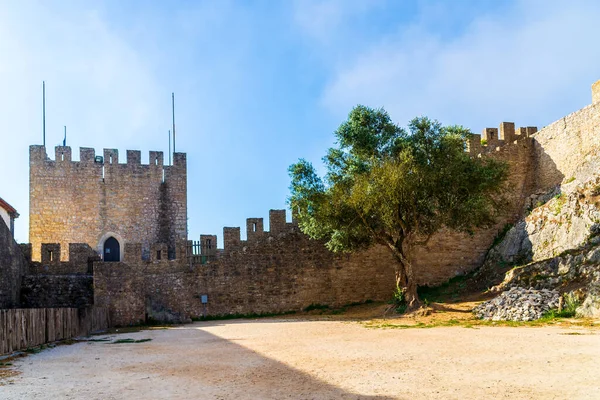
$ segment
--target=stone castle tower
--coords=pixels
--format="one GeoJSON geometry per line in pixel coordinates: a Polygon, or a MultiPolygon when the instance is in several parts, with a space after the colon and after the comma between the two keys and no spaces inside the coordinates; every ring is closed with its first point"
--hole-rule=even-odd
{"type": "Polygon", "coordinates": [[[149,257],[150,245],[154,243],[167,243],[170,256],[174,254],[176,243],[187,238],[187,169],[185,153],[174,153],[173,166],[163,165],[163,152],[149,151],[149,165],[141,165],[141,151],[127,150],[127,163],[119,163],[118,149],[104,149],[103,157],[95,155],[94,148],[80,148],[80,161],[72,161],[71,147],[58,145],[55,149],[55,160],[49,159],[44,146],[34,145],[30,147],[30,206],[29,239],[32,246],[34,260],[40,260],[41,243],[60,243],[62,249],[67,249],[69,243],[85,243],[97,251],[107,261],[122,261],[126,242],[142,243],[142,254],[149,257]]]}

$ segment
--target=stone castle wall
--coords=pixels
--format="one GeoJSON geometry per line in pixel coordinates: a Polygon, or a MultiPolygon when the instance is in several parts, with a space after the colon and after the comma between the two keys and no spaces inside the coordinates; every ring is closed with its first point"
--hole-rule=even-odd
{"type": "Polygon", "coordinates": [[[62,307],[71,308],[84,308],[93,305],[94,301],[93,290],[93,277],[90,275],[44,275],[41,274],[37,275],[24,275],[21,287],[20,302],[20,308],[58,308],[62,307]]]}
{"type": "MultiPolygon", "coordinates": [[[[42,146],[31,146],[31,217],[33,252],[46,243],[38,255],[42,259],[29,268],[32,275],[86,274],[93,268],[95,305],[110,307],[114,322],[123,325],[144,321],[148,317],[160,319],[165,315],[178,315],[183,318],[203,315],[264,313],[299,310],[315,302],[335,306],[354,302],[389,299],[394,288],[392,255],[384,248],[378,247],[352,255],[335,255],[326,250],[321,242],[309,240],[293,223],[286,223],[285,210],[270,210],[269,232],[264,231],[263,218],[248,218],[247,223],[247,240],[241,241],[239,227],[226,227],[223,231],[224,250],[216,250],[216,235],[201,235],[201,255],[192,255],[182,242],[186,237],[186,184],[185,155],[177,153],[173,167],[162,167],[162,154],[151,153],[149,166],[139,164],[139,152],[128,152],[128,164],[118,164],[116,151],[104,150],[104,165],[95,165],[93,151],[82,149],[81,162],[71,162],[69,148],[57,147],[56,161],[48,160],[42,146]],[[94,261],[94,254],[84,247],[73,252],[68,263],[61,260],[59,243],[82,242],[94,248],[105,232],[116,232],[125,242],[122,248],[123,263],[105,263],[94,261]],[[201,302],[202,295],[209,296],[206,308],[201,302]]],[[[447,231],[438,232],[425,247],[417,248],[413,256],[418,285],[437,285],[456,275],[468,272],[480,266],[494,238],[505,224],[515,222],[531,200],[531,196],[546,191],[574,176],[585,161],[597,156],[600,149],[600,102],[596,102],[536,132],[536,127],[515,128],[513,123],[504,122],[497,128],[486,128],[481,135],[474,135],[466,145],[471,155],[506,160],[510,166],[510,175],[506,189],[508,205],[495,226],[476,231],[473,236],[447,231]]],[[[593,91],[595,97],[599,90],[597,82],[593,91]]]]}
{"type": "MultiPolygon", "coordinates": [[[[482,265],[486,254],[494,239],[504,226],[516,222],[521,214],[525,204],[534,187],[533,173],[535,169],[534,148],[533,140],[527,132],[532,133],[537,129],[533,127],[515,131],[513,123],[511,133],[509,142],[503,140],[499,142],[496,136],[489,135],[499,132],[494,128],[485,128],[483,137],[487,131],[489,140],[487,146],[469,146],[472,153],[476,156],[490,157],[507,162],[509,166],[509,176],[505,189],[506,208],[497,218],[496,224],[488,228],[476,229],[472,235],[444,229],[433,235],[427,245],[416,248],[412,257],[414,261],[416,277],[419,285],[435,286],[442,283],[455,276],[467,273],[482,265]],[[514,133],[522,131],[519,135],[514,133]]],[[[499,131],[502,133],[503,127],[510,126],[511,123],[502,123],[499,131]]],[[[481,140],[479,135],[474,135],[477,143],[481,140]]]]}
{"type": "MultiPolygon", "coordinates": [[[[536,163],[535,175],[536,189],[541,191],[549,189],[559,184],[564,180],[568,180],[574,178],[582,166],[600,154],[600,102],[596,102],[582,109],[568,115],[542,129],[534,135],[535,151],[534,155],[536,163]]],[[[596,85],[600,87],[600,80],[596,85]]]]}
{"type": "MultiPolygon", "coordinates": [[[[293,224],[280,220],[285,210],[271,210],[271,232],[253,231],[246,242],[239,240],[239,227],[237,238],[229,236],[222,251],[206,264],[190,262],[190,258],[180,252],[175,260],[155,259],[143,262],[135,253],[123,263],[94,263],[94,287],[95,305],[110,307],[112,321],[122,326],[143,321],[147,317],[164,320],[166,315],[176,315],[183,319],[208,315],[271,313],[300,310],[314,303],[335,307],[368,300],[383,301],[390,298],[394,288],[393,258],[385,248],[379,247],[351,255],[336,255],[326,250],[323,243],[310,240],[293,224]],[[201,302],[202,295],[208,295],[206,307],[201,302]]],[[[262,227],[262,219],[248,219],[253,224],[259,221],[262,227]]],[[[224,228],[226,233],[233,228],[224,228]]],[[[136,250],[133,246],[126,250],[136,250]]]]}
{"type": "Polygon", "coordinates": [[[599,80],[592,85],[592,104],[599,103],[600,101],[600,80],[599,80]]]}
{"type": "Polygon", "coordinates": [[[142,165],[140,151],[127,151],[127,163],[120,164],[118,150],[105,148],[101,161],[96,159],[94,149],[80,148],[80,161],[72,161],[71,147],[58,146],[55,150],[55,160],[48,159],[44,146],[30,146],[30,240],[33,250],[33,260],[41,260],[40,248],[42,243],[61,243],[65,249],[69,243],[85,243],[94,248],[100,248],[107,236],[114,236],[120,243],[122,249],[127,242],[141,242],[147,252],[151,243],[162,242],[173,248],[177,240],[185,240],[187,236],[187,187],[186,154],[175,152],[173,166],[164,166],[162,152],[150,152],[149,165],[142,165]]]}
{"type": "Polygon", "coordinates": [[[0,218],[0,309],[5,308],[12,308],[18,306],[20,297],[22,277],[26,272],[27,263],[18,244],[14,240],[12,235],[7,225],[0,218]]]}

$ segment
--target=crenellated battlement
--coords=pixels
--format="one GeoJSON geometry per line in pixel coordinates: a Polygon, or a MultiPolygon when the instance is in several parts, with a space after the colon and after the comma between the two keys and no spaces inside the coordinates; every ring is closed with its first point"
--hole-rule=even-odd
{"type": "Polygon", "coordinates": [[[79,161],[73,161],[72,156],[72,150],[70,146],[55,146],[55,160],[48,157],[45,146],[39,145],[30,145],[30,162],[33,164],[45,163],[54,164],[57,166],[63,166],[67,163],[110,167],[111,166],[126,166],[137,167],[141,166],[150,167],[186,167],[186,153],[173,153],[174,158],[172,166],[164,165],[164,155],[162,151],[149,151],[149,160],[148,164],[142,164],[141,159],[141,151],[137,150],[126,150],[126,163],[119,163],[119,153],[118,149],[103,149],[102,156],[97,157],[94,148],[81,147],[79,150],[80,154],[79,161]]]}
{"type": "Polygon", "coordinates": [[[63,254],[61,243],[42,243],[38,249],[41,255],[41,261],[32,262],[32,252],[33,248],[31,244],[27,244],[21,245],[22,251],[29,267],[29,273],[34,275],[41,274],[47,275],[76,274],[89,274],[92,270],[92,262],[101,260],[98,253],[87,244],[83,243],[68,243],[68,260],[63,260],[67,254],[63,254]]]}
{"type": "Polygon", "coordinates": [[[515,128],[514,122],[502,122],[498,128],[484,128],[481,134],[472,134],[466,143],[466,151],[473,156],[479,156],[483,154],[499,151],[505,146],[513,144],[518,141],[527,139],[537,132],[537,127],[521,127],[515,128]]]}
{"type": "MultiPolygon", "coordinates": [[[[68,256],[68,261],[61,261],[62,244],[58,243],[44,243],[40,245],[41,251],[41,260],[39,264],[46,268],[46,272],[51,272],[52,267],[65,266],[77,266],[86,265],[90,262],[103,261],[98,252],[85,243],[69,243],[68,256]]],[[[168,246],[166,243],[154,243],[150,245],[150,254],[149,258],[144,256],[142,251],[143,247],[142,243],[125,243],[123,250],[123,262],[128,263],[138,263],[141,261],[149,262],[172,261],[183,261],[187,260],[186,242],[180,242],[175,248],[174,257],[169,257],[168,246]]],[[[31,263],[31,244],[22,245],[23,253],[29,263],[31,263]]],[[[60,272],[64,274],[64,267],[60,272]]]]}
{"type": "MultiPolygon", "coordinates": [[[[246,223],[246,240],[241,240],[241,227],[223,227],[223,238],[224,242],[223,247],[225,252],[241,248],[250,243],[254,243],[266,237],[275,237],[281,234],[291,231],[296,225],[294,221],[287,223],[286,216],[286,210],[269,210],[269,231],[264,231],[264,222],[263,218],[247,218],[246,223]]],[[[201,244],[207,239],[213,240],[216,244],[217,235],[201,235],[201,244]]],[[[202,254],[205,255],[204,251],[202,254]]]]}

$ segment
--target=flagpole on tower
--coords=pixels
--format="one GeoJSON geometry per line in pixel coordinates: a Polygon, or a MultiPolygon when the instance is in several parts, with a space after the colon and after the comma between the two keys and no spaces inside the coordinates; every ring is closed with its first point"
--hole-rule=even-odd
{"type": "Polygon", "coordinates": [[[174,92],[172,92],[172,126],[173,144],[173,153],[177,152],[176,151],[175,140],[175,120],[174,101],[174,92]]]}
{"type": "Polygon", "coordinates": [[[45,81],[43,81],[43,146],[45,147],[46,142],[45,137],[46,137],[45,132],[46,134],[45,123],[45,113],[46,107],[45,102],[46,98],[45,93],[45,81]]]}

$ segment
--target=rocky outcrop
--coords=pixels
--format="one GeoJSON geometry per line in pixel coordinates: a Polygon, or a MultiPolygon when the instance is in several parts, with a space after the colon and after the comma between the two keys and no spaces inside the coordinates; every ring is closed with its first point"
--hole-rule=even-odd
{"type": "Polygon", "coordinates": [[[547,299],[546,305],[533,302],[535,291],[552,291],[582,304],[577,310],[577,316],[594,317],[600,316],[600,177],[591,173],[593,163],[589,163],[581,169],[581,176],[588,179],[581,184],[577,178],[569,179],[551,192],[530,197],[531,206],[526,216],[511,228],[500,243],[490,250],[482,267],[475,275],[476,279],[488,279],[492,291],[504,293],[491,301],[478,306],[475,312],[480,318],[491,319],[528,320],[539,318],[542,314],[558,304],[547,299]]]}
{"type": "Polygon", "coordinates": [[[591,318],[600,318],[600,282],[596,282],[591,284],[587,288],[587,293],[582,305],[578,307],[576,311],[578,316],[582,317],[591,318]]]}
{"type": "Polygon", "coordinates": [[[503,320],[518,321],[531,321],[541,318],[547,312],[558,307],[559,303],[559,296],[558,291],[544,289],[540,290],[520,288],[516,287],[504,292],[493,299],[477,306],[473,311],[478,318],[486,320],[499,321],[503,320]]]}
{"type": "Polygon", "coordinates": [[[568,183],[546,194],[530,199],[536,204],[529,214],[508,231],[504,240],[490,253],[490,259],[501,259],[508,262],[522,262],[539,261],[557,256],[566,251],[576,249],[585,244],[590,237],[597,235],[600,231],[600,176],[582,185],[574,186],[574,182],[568,183]]]}

